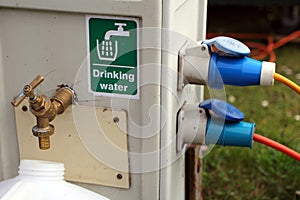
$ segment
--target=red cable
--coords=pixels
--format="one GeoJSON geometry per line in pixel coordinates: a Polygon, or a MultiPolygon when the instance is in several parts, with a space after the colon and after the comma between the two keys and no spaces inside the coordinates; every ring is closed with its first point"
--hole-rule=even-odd
{"type": "Polygon", "coordinates": [[[284,37],[278,41],[274,42],[273,36],[266,34],[245,33],[227,33],[223,34],[213,33],[209,33],[207,34],[207,38],[211,38],[216,37],[222,35],[239,39],[248,39],[265,40],[267,41],[267,45],[263,44],[259,44],[258,42],[245,42],[249,48],[255,49],[252,52],[251,56],[255,59],[262,59],[268,55],[269,55],[269,61],[274,62],[276,59],[276,55],[274,51],[277,48],[287,43],[292,40],[297,39],[295,38],[300,37],[300,30],[298,30],[284,37]]]}
{"type": "Polygon", "coordinates": [[[300,162],[300,153],[297,152],[281,144],[266,137],[262,136],[258,134],[254,134],[253,136],[253,140],[254,140],[268,146],[273,148],[291,157],[300,162]]]}
{"type": "Polygon", "coordinates": [[[289,42],[290,41],[295,39],[300,36],[300,31],[296,31],[287,36],[283,38],[274,44],[273,48],[275,49],[289,42]]]}

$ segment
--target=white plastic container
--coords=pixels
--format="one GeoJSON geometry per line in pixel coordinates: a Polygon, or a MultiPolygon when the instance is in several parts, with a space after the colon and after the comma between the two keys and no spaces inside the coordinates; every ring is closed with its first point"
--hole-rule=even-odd
{"type": "Polygon", "coordinates": [[[59,163],[46,161],[36,160],[21,160],[19,168],[19,175],[15,178],[4,181],[0,183],[0,196],[1,200],[107,200],[109,199],[98,194],[73,184],[64,181],[64,163],[59,163]]]}

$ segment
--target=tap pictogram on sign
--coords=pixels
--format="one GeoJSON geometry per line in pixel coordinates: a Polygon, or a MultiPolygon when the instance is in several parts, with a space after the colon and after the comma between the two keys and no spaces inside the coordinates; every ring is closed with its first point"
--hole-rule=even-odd
{"type": "Polygon", "coordinates": [[[118,52],[118,42],[117,40],[113,41],[115,42],[111,41],[111,37],[114,36],[124,37],[128,37],[130,36],[130,32],[128,31],[124,31],[124,26],[126,26],[126,24],[124,23],[114,23],[114,25],[118,26],[117,30],[109,30],[105,33],[104,40],[101,41],[103,42],[99,42],[99,39],[96,39],[97,54],[99,59],[101,60],[114,61],[116,60],[118,52]]]}

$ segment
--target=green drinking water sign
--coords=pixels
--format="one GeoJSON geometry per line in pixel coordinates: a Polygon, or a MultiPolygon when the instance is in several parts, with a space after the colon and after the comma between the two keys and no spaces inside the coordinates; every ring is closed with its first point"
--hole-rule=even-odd
{"type": "Polygon", "coordinates": [[[115,97],[139,99],[139,70],[138,66],[139,62],[138,47],[138,32],[139,24],[137,18],[98,16],[86,16],[87,42],[87,50],[88,56],[87,60],[88,64],[89,80],[89,91],[98,96],[111,96],[115,97]]]}

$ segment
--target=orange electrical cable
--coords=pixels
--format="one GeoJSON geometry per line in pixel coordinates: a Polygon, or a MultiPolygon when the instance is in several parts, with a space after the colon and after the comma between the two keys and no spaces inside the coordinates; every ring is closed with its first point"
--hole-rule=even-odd
{"type": "Polygon", "coordinates": [[[274,79],[286,85],[299,94],[300,94],[300,86],[295,83],[287,78],[277,73],[274,73],[273,78],[274,76],[274,79]]]}
{"type": "Polygon", "coordinates": [[[277,142],[266,137],[262,136],[258,134],[254,134],[253,136],[253,140],[268,146],[273,148],[291,157],[300,162],[300,154],[297,152],[277,142]]]}

